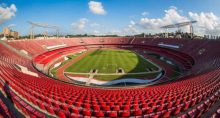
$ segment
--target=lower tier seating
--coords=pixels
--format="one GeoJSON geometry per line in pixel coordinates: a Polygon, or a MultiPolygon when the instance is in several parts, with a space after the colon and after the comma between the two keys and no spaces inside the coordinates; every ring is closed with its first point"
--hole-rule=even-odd
{"type": "MultiPolygon", "coordinates": [[[[138,88],[110,89],[93,88],[78,86],[54,80],[38,72],[40,77],[36,77],[22,73],[14,67],[15,64],[19,64],[26,67],[35,72],[37,72],[33,67],[31,60],[29,60],[0,45],[0,83],[1,91],[6,93],[11,99],[16,107],[27,117],[60,117],[64,118],[69,117],[75,118],[76,117],[128,117],[165,118],[173,116],[183,118],[199,117],[210,110],[214,104],[218,103],[220,92],[220,68],[212,68],[195,75],[191,75],[187,77],[184,77],[178,80],[161,84],[138,88]]],[[[205,53],[201,55],[196,54],[198,50],[193,50],[193,52],[189,53],[195,60],[195,66],[203,68],[197,64],[205,62],[208,60],[216,60],[219,56],[216,51],[211,52],[210,46],[203,45],[202,48],[206,49],[205,53]]],[[[0,115],[4,117],[15,117],[0,99],[0,115]]],[[[100,38],[95,39],[83,38],[84,43],[91,44],[97,43],[102,44],[99,40],[100,38]]],[[[130,43],[131,39],[120,39],[119,41],[115,39],[104,41],[106,44],[111,43],[120,43],[120,40],[126,40],[122,44],[130,43]]],[[[48,41],[42,41],[42,43],[35,40],[33,41],[28,41],[32,46],[34,41],[40,46],[47,43],[53,45],[55,44],[48,41]]],[[[188,48],[184,45],[183,48],[177,50],[187,54],[187,50],[189,51],[192,46],[191,44],[188,48]]],[[[183,60],[186,59],[191,63],[192,60],[187,57],[180,59],[181,56],[176,56],[178,55],[170,54],[184,62],[183,60]]],[[[146,44],[156,45],[162,40],[149,41],[149,39],[146,44]]],[[[35,55],[47,51],[43,48],[30,54],[35,55]]],[[[79,40],[73,40],[68,39],[68,42],[72,42],[71,46],[77,45],[79,40]]],[[[216,110],[212,117],[219,117],[219,110],[216,110]]],[[[25,48],[27,49],[31,47],[21,46],[14,46],[19,49],[25,48]]],[[[142,44],[141,42],[134,40],[133,44],[142,44]]],[[[56,40],[54,41],[61,43],[66,41],[64,39],[60,41],[56,40]]],[[[190,44],[187,40],[187,42],[181,41],[183,44],[190,44]]],[[[13,42],[8,43],[12,46],[16,43],[13,42]]],[[[172,43],[179,42],[172,40],[172,43]]],[[[213,46],[217,49],[217,44],[213,46]]],[[[202,40],[199,44],[203,44],[202,40]]],[[[38,46],[32,47],[37,48],[38,46]]]]}

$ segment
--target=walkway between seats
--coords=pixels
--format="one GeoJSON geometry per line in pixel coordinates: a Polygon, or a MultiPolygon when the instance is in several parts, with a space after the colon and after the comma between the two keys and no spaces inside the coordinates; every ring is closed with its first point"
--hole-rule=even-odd
{"type": "Polygon", "coordinates": [[[89,86],[91,81],[93,78],[95,74],[90,74],[88,81],[86,82],[86,86],[89,86]]]}

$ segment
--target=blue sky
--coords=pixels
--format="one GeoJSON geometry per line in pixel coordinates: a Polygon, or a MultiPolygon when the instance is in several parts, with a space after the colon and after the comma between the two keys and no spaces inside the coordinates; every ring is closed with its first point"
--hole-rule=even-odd
{"type": "MultiPolygon", "coordinates": [[[[28,25],[27,21],[39,22],[46,23],[59,26],[62,34],[93,33],[101,34],[104,33],[119,33],[119,34],[124,32],[128,33],[151,32],[151,28],[157,32],[161,30],[157,28],[160,25],[166,25],[162,23],[164,19],[164,23],[172,23],[177,22],[174,17],[170,18],[163,18],[167,15],[165,11],[172,10],[168,14],[176,11],[178,13],[176,17],[182,16],[179,21],[190,20],[202,20],[198,23],[200,28],[197,32],[206,32],[212,30],[218,31],[219,20],[218,17],[220,17],[220,0],[93,0],[94,4],[96,3],[100,3],[103,11],[99,11],[100,9],[95,9],[96,11],[92,11],[88,4],[92,1],[86,0],[0,0],[1,7],[6,8],[13,4],[16,6],[16,10],[14,13],[15,15],[9,18],[0,24],[0,29],[11,24],[15,24],[16,26],[12,28],[18,31],[22,34],[28,34],[29,25],[28,25]],[[209,16],[211,13],[213,17],[210,22],[213,23],[209,28],[205,29],[201,29],[201,27],[209,27],[202,19],[204,17],[210,20],[209,16]],[[188,15],[190,11],[192,14],[188,15]],[[201,14],[204,13],[205,15],[201,14]]],[[[36,28],[36,32],[40,33],[45,30],[41,28],[36,28]]],[[[55,32],[52,30],[48,30],[48,32],[55,32]]]]}

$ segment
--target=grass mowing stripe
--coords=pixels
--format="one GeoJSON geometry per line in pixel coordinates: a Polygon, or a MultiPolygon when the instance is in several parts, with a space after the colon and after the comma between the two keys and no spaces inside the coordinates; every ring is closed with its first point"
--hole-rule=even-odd
{"type": "Polygon", "coordinates": [[[136,68],[137,67],[133,65],[137,65],[139,62],[139,61],[136,54],[131,52],[132,51],[129,51],[125,53],[129,53],[131,55],[123,55],[122,60],[123,58],[123,63],[125,63],[125,65],[126,65],[124,69],[125,69],[126,72],[135,72],[136,68]]]}
{"type": "Polygon", "coordinates": [[[95,63],[91,63],[95,66],[94,67],[93,69],[98,69],[98,71],[102,71],[101,67],[100,69],[98,68],[102,65],[100,65],[102,61],[102,60],[101,56],[98,56],[97,54],[96,58],[93,58],[93,62],[95,63]]]}
{"type": "Polygon", "coordinates": [[[93,56],[89,55],[93,58],[88,58],[87,62],[91,62],[89,63],[90,67],[91,67],[93,68],[88,68],[90,72],[91,69],[98,69],[99,67],[99,61],[97,60],[100,60],[100,56],[99,58],[98,53],[101,53],[99,52],[101,51],[97,50],[91,55],[93,56]]]}
{"type": "MultiPolygon", "coordinates": [[[[136,67],[132,65],[137,65],[135,63],[131,63],[130,59],[133,53],[132,53],[129,55],[123,55],[123,61],[125,64],[126,65],[124,69],[125,69],[126,72],[129,72],[131,71],[136,67]]],[[[128,52],[130,53],[130,51],[128,52]]]]}
{"type": "MultiPolygon", "coordinates": [[[[90,64],[90,63],[87,58],[82,58],[82,59],[78,61],[68,68],[67,69],[68,73],[69,72],[73,71],[72,72],[76,71],[81,72],[85,72],[86,71],[87,73],[86,69],[87,71],[89,67],[87,68],[85,68],[87,67],[82,65],[90,64]]],[[[91,53],[92,53],[94,52],[90,52],[88,55],[91,53]]]]}
{"type": "MultiPolygon", "coordinates": [[[[89,58],[96,55],[94,54],[98,51],[96,50],[94,51],[93,51],[87,55],[81,60],[79,60],[79,63],[75,63],[77,68],[78,66],[79,68],[79,72],[82,72],[89,73],[92,68],[89,68],[94,64],[90,62],[95,62],[96,57],[92,58],[89,58]],[[78,64],[80,65],[77,65],[78,64]]],[[[77,69],[76,67],[75,69],[77,69]]]]}
{"type": "Polygon", "coordinates": [[[130,64],[129,63],[131,62],[128,62],[127,57],[126,55],[121,55],[120,59],[119,59],[121,63],[121,65],[120,65],[124,70],[125,72],[129,72],[129,69],[127,68],[130,68],[130,64]],[[127,65],[125,66],[123,68],[123,65],[127,65]]]}
{"type": "MultiPolygon", "coordinates": [[[[145,60],[141,57],[135,53],[129,50],[107,50],[103,49],[105,50],[96,50],[89,53],[84,57],[80,60],[75,63],[69,67],[67,68],[66,72],[88,73],[91,69],[98,69],[98,73],[116,73],[116,69],[120,68],[124,69],[124,71],[129,73],[138,72],[146,72],[146,68],[149,66],[154,67],[151,63],[145,60]]],[[[97,78],[108,77],[105,79],[110,79],[111,81],[111,76],[100,76],[97,78]]],[[[119,78],[125,76],[121,76],[117,75],[119,76],[112,76],[112,79],[117,79],[114,77],[118,77],[119,78]]],[[[142,76],[139,76],[135,75],[135,76],[140,77],[142,76]]]]}
{"type": "MultiPolygon", "coordinates": [[[[120,55],[120,53],[115,53],[115,57],[114,60],[116,64],[116,69],[121,68],[122,67],[121,64],[122,62],[121,62],[121,57],[123,57],[120,55]],[[117,64],[116,62],[118,62],[117,64]],[[118,60],[118,61],[117,61],[118,60]]],[[[116,70],[115,71],[116,71],[116,70]]]]}

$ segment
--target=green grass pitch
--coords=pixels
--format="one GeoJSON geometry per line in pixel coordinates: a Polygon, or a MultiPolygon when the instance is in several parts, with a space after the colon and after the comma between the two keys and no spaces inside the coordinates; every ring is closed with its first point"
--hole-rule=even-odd
{"type": "Polygon", "coordinates": [[[143,72],[147,72],[147,68],[151,68],[155,70],[158,70],[158,68],[151,63],[144,59],[140,56],[133,52],[129,50],[120,50],[108,49],[104,49],[102,50],[96,50],[91,52],[84,57],[83,58],[72,65],[65,70],[67,72],[85,73],[89,73],[91,69],[97,69],[98,71],[98,73],[116,73],[116,70],[120,68],[122,68],[123,69],[125,73],[132,73],[143,72]]]}

